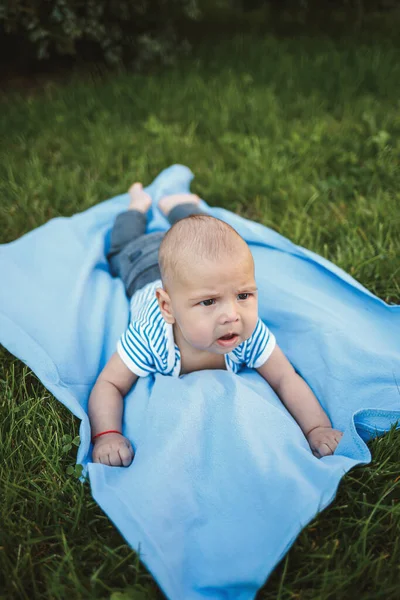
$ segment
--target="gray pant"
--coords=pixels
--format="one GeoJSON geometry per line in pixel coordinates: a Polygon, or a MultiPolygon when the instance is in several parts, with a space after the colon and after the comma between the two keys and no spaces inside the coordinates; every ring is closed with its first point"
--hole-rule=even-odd
{"type": "MultiPolygon", "coordinates": [[[[147,284],[161,278],[158,262],[158,250],[165,233],[161,232],[146,234],[147,215],[135,210],[129,210],[117,215],[111,234],[111,244],[107,257],[112,275],[120,277],[124,284],[126,292],[129,298],[138,290],[147,284]]],[[[166,217],[171,225],[180,220],[193,214],[206,214],[194,203],[185,203],[174,207],[166,217]]]]}

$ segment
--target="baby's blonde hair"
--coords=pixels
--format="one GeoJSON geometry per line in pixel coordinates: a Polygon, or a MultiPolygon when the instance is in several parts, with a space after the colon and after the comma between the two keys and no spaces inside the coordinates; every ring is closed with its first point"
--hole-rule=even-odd
{"type": "Polygon", "coordinates": [[[207,215],[192,215],[178,221],[166,232],[159,249],[159,264],[163,286],[167,289],[179,278],[183,275],[182,271],[184,267],[190,267],[190,260],[207,260],[216,261],[227,255],[232,255],[233,251],[237,251],[238,244],[248,247],[246,243],[236,230],[220,219],[207,215]]]}

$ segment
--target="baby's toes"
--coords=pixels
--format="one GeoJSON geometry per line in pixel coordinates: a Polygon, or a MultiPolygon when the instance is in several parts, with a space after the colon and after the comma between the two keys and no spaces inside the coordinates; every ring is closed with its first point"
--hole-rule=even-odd
{"type": "Polygon", "coordinates": [[[129,191],[128,189],[130,195],[135,195],[138,193],[142,192],[143,187],[141,183],[139,182],[135,182],[130,186],[129,191]]]}
{"type": "Polygon", "coordinates": [[[151,197],[143,189],[143,185],[139,182],[135,182],[128,190],[130,197],[130,201],[129,208],[137,210],[143,212],[147,212],[151,205],[151,197]]]}

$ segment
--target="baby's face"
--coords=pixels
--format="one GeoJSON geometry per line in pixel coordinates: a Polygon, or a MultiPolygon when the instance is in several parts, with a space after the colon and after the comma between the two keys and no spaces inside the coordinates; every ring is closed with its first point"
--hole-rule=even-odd
{"type": "Polygon", "coordinates": [[[212,262],[194,263],[187,269],[182,280],[175,285],[170,295],[172,312],[175,319],[174,327],[179,329],[180,337],[194,349],[221,354],[226,354],[251,336],[257,324],[258,312],[257,290],[254,275],[254,265],[252,255],[247,247],[233,257],[226,257],[217,264],[212,262]]]}

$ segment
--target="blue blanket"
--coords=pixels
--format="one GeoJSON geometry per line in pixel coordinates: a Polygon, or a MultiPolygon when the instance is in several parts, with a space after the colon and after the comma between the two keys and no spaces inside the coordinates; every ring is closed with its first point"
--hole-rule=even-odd
{"type": "MultiPolygon", "coordinates": [[[[175,600],[225,599],[251,600],[305,525],[333,499],[342,476],[356,464],[369,462],[371,457],[364,440],[386,431],[400,418],[400,307],[387,305],[330,262],[294,244],[272,230],[221,209],[203,206],[213,215],[231,224],[249,244],[255,260],[260,299],[259,312],[276,336],[284,352],[312,388],[333,421],[333,425],[345,433],[334,455],[318,460],[312,454],[302,432],[263,379],[255,371],[245,370],[238,375],[216,370],[196,372],[177,379],[160,375],[140,379],[127,397],[123,428],[136,449],[136,457],[130,468],[113,468],[90,462],[90,431],[87,413],[88,396],[98,374],[112,353],[128,319],[128,304],[121,281],[110,276],[105,256],[113,220],[129,204],[126,193],[69,218],[57,218],[0,249],[0,342],[34,371],[46,387],[81,420],[81,442],[77,459],[89,475],[93,496],[151,571],[168,598],[175,600]]],[[[162,194],[188,191],[193,175],[187,167],[175,165],[163,171],[147,189],[153,200],[148,231],[166,230],[169,225],[156,206],[162,194]]]]}

